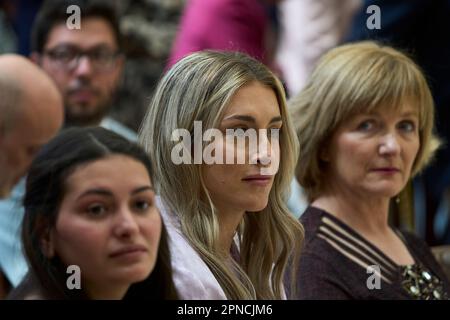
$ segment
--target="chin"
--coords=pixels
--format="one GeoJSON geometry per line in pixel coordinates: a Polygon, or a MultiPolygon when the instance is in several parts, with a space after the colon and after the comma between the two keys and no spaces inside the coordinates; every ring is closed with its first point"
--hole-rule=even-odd
{"type": "Polygon", "coordinates": [[[253,203],[249,203],[245,206],[246,208],[246,210],[244,211],[251,212],[258,212],[263,210],[267,207],[268,203],[268,199],[265,199],[263,202],[262,200],[251,202],[253,203]]]}
{"type": "Polygon", "coordinates": [[[145,280],[150,275],[153,270],[153,268],[148,268],[148,266],[146,267],[138,267],[130,268],[121,272],[119,272],[115,278],[119,281],[123,282],[136,283],[145,280]]]}
{"type": "Polygon", "coordinates": [[[381,197],[392,198],[396,196],[400,193],[403,188],[398,188],[398,187],[396,188],[388,188],[372,189],[370,193],[379,195],[381,197]]]}

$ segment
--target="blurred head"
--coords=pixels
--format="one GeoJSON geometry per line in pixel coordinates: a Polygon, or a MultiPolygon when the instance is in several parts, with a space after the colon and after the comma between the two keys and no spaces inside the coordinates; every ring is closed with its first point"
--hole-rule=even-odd
{"type": "Polygon", "coordinates": [[[104,1],[86,0],[65,0],[61,1],[48,1],[44,3],[39,12],[33,28],[32,59],[42,67],[52,78],[63,96],[66,110],[66,125],[86,126],[91,125],[97,125],[107,113],[112,102],[122,71],[124,60],[121,50],[121,38],[117,16],[113,6],[104,1]],[[69,5],[78,5],[81,10],[81,29],[69,29],[66,23],[69,16],[66,11],[69,5]]]}
{"type": "Polygon", "coordinates": [[[362,42],[342,46],[331,50],[321,58],[304,90],[290,102],[293,116],[302,150],[297,166],[296,175],[311,202],[323,193],[330,179],[339,180],[354,188],[362,188],[391,197],[399,193],[410,177],[416,175],[429,161],[440,143],[433,133],[433,117],[434,109],[433,100],[427,83],[419,67],[408,57],[395,49],[370,42],[362,42]]]}
{"type": "Polygon", "coordinates": [[[58,91],[49,77],[30,61],[22,57],[14,55],[1,55],[0,60],[0,178],[0,198],[7,197],[14,186],[26,172],[32,160],[39,148],[49,140],[61,127],[63,120],[63,110],[62,101],[58,91]]]}
{"type": "Polygon", "coordinates": [[[284,204],[286,193],[292,178],[298,148],[291,121],[287,113],[284,92],[281,83],[263,64],[241,53],[207,51],[195,53],[181,60],[170,69],[159,84],[141,129],[141,139],[156,167],[154,179],[157,183],[156,187],[164,202],[180,217],[182,230],[213,272],[229,298],[248,298],[255,297],[254,289],[258,297],[279,297],[279,281],[284,270],[286,254],[292,249],[301,230],[299,225],[291,216],[284,204]],[[222,134],[221,138],[202,142],[201,152],[215,146],[216,152],[230,150],[256,160],[253,165],[246,160],[245,164],[194,164],[176,164],[170,160],[177,142],[172,139],[173,131],[184,129],[195,139],[195,121],[200,121],[204,133],[209,129],[218,129],[222,134]],[[245,211],[245,227],[243,233],[244,240],[241,246],[242,269],[236,265],[236,270],[240,271],[239,279],[223,260],[219,253],[219,214],[245,211]],[[270,148],[252,152],[247,145],[241,146],[226,140],[226,129],[241,129],[243,135],[250,129],[266,129],[279,128],[279,139],[271,139],[265,134],[259,135],[258,139],[268,141],[281,149],[272,154],[270,148]],[[270,156],[273,161],[279,161],[278,170],[265,177],[260,175],[264,160],[270,156]],[[273,251],[267,249],[267,239],[273,239],[273,251]],[[262,260],[267,261],[268,265],[261,267],[262,260]]]}
{"type": "Polygon", "coordinates": [[[151,169],[149,159],[140,148],[114,133],[101,128],[77,129],[65,130],[43,148],[32,164],[27,180],[24,202],[25,212],[22,237],[32,274],[38,279],[46,294],[53,298],[87,297],[93,299],[106,298],[113,299],[124,297],[132,283],[149,291],[139,298],[169,298],[173,290],[166,236],[159,213],[155,205],[153,187],[150,177],[151,169]],[[66,285],[66,268],[71,265],[77,265],[81,271],[81,290],[67,290],[66,285]]]}

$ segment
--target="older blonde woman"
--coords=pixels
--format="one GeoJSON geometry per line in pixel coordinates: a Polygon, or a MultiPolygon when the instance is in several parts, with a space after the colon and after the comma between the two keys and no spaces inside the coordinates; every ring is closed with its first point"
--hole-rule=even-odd
{"type": "Polygon", "coordinates": [[[308,198],[310,205],[301,218],[306,232],[305,246],[298,269],[298,297],[302,299],[406,299],[410,298],[427,299],[448,298],[449,284],[425,243],[409,233],[401,232],[388,224],[388,212],[390,201],[398,195],[409,179],[420,171],[428,163],[439,143],[433,132],[433,102],[428,85],[417,65],[405,55],[391,48],[370,42],[363,42],[341,46],[330,51],[321,59],[304,90],[292,102],[292,110],[302,150],[297,167],[296,175],[308,198]]]}
{"type": "Polygon", "coordinates": [[[159,84],[141,129],[141,138],[155,166],[156,191],[160,196],[160,206],[171,240],[171,249],[174,280],[181,298],[186,299],[283,299],[285,295],[282,282],[288,260],[292,253],[298,252],[303,235],[300,223],[292,217],[285,205],[287,190],[293,176],[298,153],[298,142],[287,110],[283,88],[279,80],[262,64],[244,54],[227,52],[199,52],[186,57],[173,66],[163,78],[159,84]],[[266,142],[269,148],[253,149],[249,140],[242,146],[229,139],[235,133],[242,137],[252,132],[257,132],[258,141],[266,142]],[[214,157],[223,152],[231,162],[222,163],[203,159],[203,155],[214,149],[214,157]],[[193,145],[177,138],[187,133],[187,139],[193,138],[193,145]],[[236,155],[245,155],[245,163],[236,162],[236,155]],[[216,137],[206,138],[208,130],[216,137]],[[182,159],[175,157],[181,153],[182,159]],[[234,155],[228,158],[229,151],[234,155]]]}

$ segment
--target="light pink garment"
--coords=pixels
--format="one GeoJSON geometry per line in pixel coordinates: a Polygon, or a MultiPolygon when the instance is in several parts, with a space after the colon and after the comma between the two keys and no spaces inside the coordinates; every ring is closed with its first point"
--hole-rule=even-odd
{"type": "Polygon", "coordinates": [[[179,219],[174,213],[170,212],[159,197],[157,197],[157,205],[159,209],[169,236],[169,246],[171,254],[171,259],[174,282],[180,298],[184,300],[227,300],[226,295],[218,282],[208,267],[203,261],[198,254],[192,247],[181,232],[179,219]]]}
{"type": "Polygon", "coordinates": [[[295,95],[302,89],[319,58],[328,50],[338,45],[343,39],[357,10],[361,5],[361,0],[283,0],[280,5],[280,13],[281,35],[278,51],[276,56],[276,60],[281,70],[290,94],[295,95]]]}
{"type": "Polygon", "coordinates": [[[209,49],[237,51],[244,52],[264,62],[266,54],[265,49],[266,33],[268,25],[268,18],[260,0],[189,0],[186,5],[184,13],[179,26],[179,31],[176,38],[169,61],[169,67],[188,54],[198,51],[209,49]]]}

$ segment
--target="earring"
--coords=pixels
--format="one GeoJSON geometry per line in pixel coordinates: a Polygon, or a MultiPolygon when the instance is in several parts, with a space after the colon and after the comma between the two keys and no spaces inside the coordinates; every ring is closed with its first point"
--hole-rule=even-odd
{"type": "Polygon", "coordinates": [[[399,204],[400,202],[400,196],[396,196],[395,200],[396,204],[399,204]]]}

